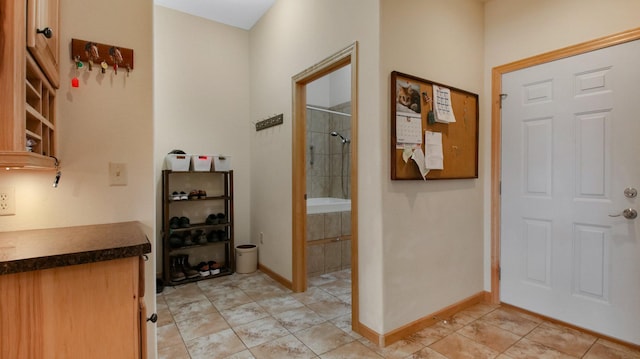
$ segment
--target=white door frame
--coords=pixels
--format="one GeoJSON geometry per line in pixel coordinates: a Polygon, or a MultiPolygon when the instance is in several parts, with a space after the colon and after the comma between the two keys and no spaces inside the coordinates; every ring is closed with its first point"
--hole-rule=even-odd
{"type": "Polygon", "coordinates": [[[492,74],[491,153],[491,273],[491,302],[495,304],[500,303],[500,252],[501,210],[500,205],[501,157],[501,105],[502,75],[507,73],[569,57],[604,48],[640,39],[640,28],[635,29],[586,42],[496,67],[492,69],[492,74]]]}

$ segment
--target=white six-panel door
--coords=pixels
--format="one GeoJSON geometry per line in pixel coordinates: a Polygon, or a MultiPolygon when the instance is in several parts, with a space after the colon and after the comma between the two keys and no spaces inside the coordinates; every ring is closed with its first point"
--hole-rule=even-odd
{"type": "Polygon", "coordinates": [[[625,188],[640,188],[640,41],[635,41],[509,73],[502,76],[503,93],[507,95],[502,104],[501,278],[500,287],[500,301],[640,345],[640,219],[628,219],[619,215],[625,208],[640,209],[640,199],[625,196],[625,188]]]}

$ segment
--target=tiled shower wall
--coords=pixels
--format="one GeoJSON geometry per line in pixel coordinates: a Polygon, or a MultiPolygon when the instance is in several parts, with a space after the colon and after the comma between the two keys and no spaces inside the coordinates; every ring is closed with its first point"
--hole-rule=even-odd
{"type": "MultiPolygon", "coordinates": [[[[307,143],[306,154],[307,192],[310,198],[328,197],[339,198],[351,198],[350,177],[350,162],[351,144],[343,145],[339,137],[334,137],[329,134],[334,131],[338,132],[347,138],[351,139],[351,117],[311,109],[307,109],[307,143]],[[342,189],[344,183],[345,196],[342,189]],[[344,174],[344,180],[340,177],[344,174]]],[[[345,113],[350,113],[352,105],[348,102],[331,108],[329,110],[345,113]]]]}

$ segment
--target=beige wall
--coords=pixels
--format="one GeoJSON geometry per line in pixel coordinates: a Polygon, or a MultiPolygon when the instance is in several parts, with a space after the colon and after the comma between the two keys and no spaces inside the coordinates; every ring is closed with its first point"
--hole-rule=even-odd
{"type": "Polygon", "coordinates": [[[284,113],[284,124],[258,132],[251,130],[251,238],[256,243],[260,232],[264,233],[264,243],[259,246],[260,262],[289,280],[292,276],[292,195],[291,191],[292,177],[292,118],[291,113],[292,77],[356,41],[359,43],[359,111],[360,121],[358,150],[363,157],[357,166],[361,175],[359,213],[361,223],[360,232],[360,294],[363,299],[360,303],[360,318],[364,324],[378,331],[382,331],[382,284],[383,268],[380,264],[382,253],[381,199],[380,194],[386,166],[381,159],[387,148],[382,146],[382,130],[388,127],[380,121],[380,102],[378,28],[379,15],[377,3],[369,0],[344,1],[340,0],[279,0],[250,32],[251,120],[260,120],[279,113],[284,113]]]}
{"type": "MultiPolygon", "coordinates": [[[[0,218],[0,231],[72,226],[136,220],[143,223],[150,241],[154,242],[155,213],[153,173],[152,44],[152,2],[119,0],[108,1],[86,0],[60,0],[61,24],[59,30],[61,86],[58,92],[58,147],[62,168],[62,175],[59,188],[51,188],[55,172],[19,171],[1,173],[0,186],[15,186],[17,215],[0,218]],[[128,78],[121,70],[116,77],[111,69],[103,76],[98,69],[80,74],[80,88],[70,88],[70,82],[75,73],[69,50],[72,37],[131,48],[135,50],[135,68],[128,78]],[[128,167],[128,187],[110,187],[108,183],[108,165],[109,161],[126,163],[128,167]]],[[[150,313],[155,312],[154,275],[147,275],[147,308],[150,313]]],[[[155,325],[148,325],[150,358],[155,357],[155,325]]],[[[154,261],[152,255],[146,266],[147,273],[154,273],[154,261]]]]}
{"type": "Polygon", "coordinates": [[[491,0],[485,4],[485,57],[484,86],[486,95],[482,101],[481,109],[486,120],[482,125],[481,140],[484,150],[481,157],[485,158],[482,175],[486,179],[485,184],[484,218],[485,228],[485,289],[490,290],[490,193],[490,107],[491,69],[511,62],[627,30],[640,27],[640,1],[634,0],[506,0],[491,0]]]}
{"type": "MultiPolygon", "coordinates": [[[[385,164],[380,175],[383,179],[383,232],[384,254],[380,259],[384,268],[384,332],[388,332],[477,293],[483,290],[482,194],[484,178],[463,180],[421,181],[391,181],[387,164],[390,160],[389,118],[390,72],[395,70],[476,93],[483,99],[482,67],[483,59],[483,6],[479,1],[459,0],[448,1],[432,0],[406,0],[401,7],[394,0],[383,0],[381,10],[381,41],[382,95],[379,101],[385,105],[380,115],[383,154],[379,159],[385,164]]],[[[366,160],[378,160],[365,152],[366,160]]]]}
{"type": "MultiPolygon", "coordinates": [[[[240,244],[249,242],[250,215],[249,210],[250,187],[249,134],[252,127],[249,116],[250,102],[249,69],[249,35],[248,31],[211,21],[159,6],[154,6],[155,128],[156,202],[162,203],[162,173],[165,155],[173,149],[180,149],[191,154],[222,154],[231,156],[231,163],[234,170],[234,189],[235,243],[240,244]]],[[[157,205],[158,269],[161,273],[161,206],[157,205]]]]}

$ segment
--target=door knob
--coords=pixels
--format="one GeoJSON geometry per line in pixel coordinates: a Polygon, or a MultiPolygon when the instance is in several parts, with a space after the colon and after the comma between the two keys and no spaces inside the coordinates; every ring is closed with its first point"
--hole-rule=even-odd
{"type": "Polygon", "coordinates": [[[637,218],[637,214],[638,215],[636,210],[632,208],[626,208],[628,209],[624,209],[621,213],[613,215],[608,215],[611,217],[617,217],[622,216],[626,218],[627,219],[633,219],[637,218]]]}

